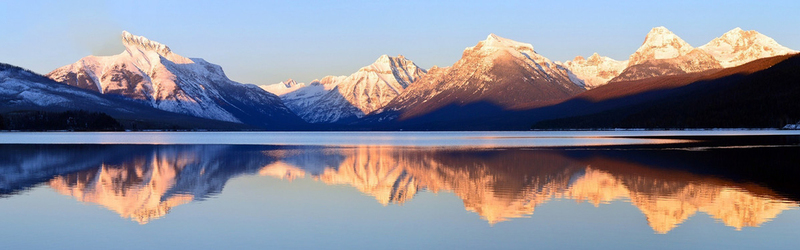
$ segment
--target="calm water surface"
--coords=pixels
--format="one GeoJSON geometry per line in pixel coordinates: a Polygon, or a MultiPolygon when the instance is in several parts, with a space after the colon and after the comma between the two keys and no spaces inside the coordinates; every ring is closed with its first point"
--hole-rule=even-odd
{"type": "Polygon", "coordinates": [[[800,134],[793,131],[616,131],[604,132],[315,133],[207,132],[189,133],[0,133],[0,239],[5,249],[142,249],[146,248],[219,249],[309,248],[342,249],[599,249],[793,249],[800,244],[800,183],[800,134]]]}

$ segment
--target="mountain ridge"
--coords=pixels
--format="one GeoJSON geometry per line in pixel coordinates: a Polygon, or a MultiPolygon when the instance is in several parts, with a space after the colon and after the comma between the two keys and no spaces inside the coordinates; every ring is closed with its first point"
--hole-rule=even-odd
{"type": "Polygon", "coordinates": [[[618,61],[608,58],[597,56],[593,64],[590,60],[594,55],[588,59],[579,56],[570,61],[566,61],[563,65],[573,71],[578,77],[587,82],[587,86],[594,88],[612,82],[628,81],[642,79],[664,75],[674,75],[697,72],[714,69],[735,67],[757,59],[783,55],[797,52],[779,44],[773,39],[753,30],[745,31],[737,27],[699,47],[693,47],[667,28],[660,26],[651,29],[646,36],[640,47],[625,61],[618,61]],[[624,62],[626,66],[618,66],[624,62]]]}
{"type": "MultiPolygon", "coordinates": [[[[393,100],[382,109],[376,111],[372,121],[403,120],[426,115],[438,109],[453,105],[455,113],[462,115],[480,115],[458,107],[474,103],[486,102],[506,108],[534,107],[546,102],[569,97],[585,90],[584,83],[562,66],[535,52],[532,45],[500,37],[491,33],[487,38],[476,45],[465,49],[460,60],[451,67],[431,69],[427,76],[411,86],[403,93],[393,100]]],[[[432,117],[437,120],[443,117],[432,117]]]]}
{"type": "Polygon", "coordinates": [[[71,112],[76,111],[97,112],[109,115],[121,123],[128,129],[234,129],[238,130],[255,128],[251,126],[212,120],[174,113],[157,109],[130,99],[112,95],[103,95],[97,92],[63,84],[54,81],[47,77],[16,66],[0,63],[0,105],[0,113],[17,112],[71,112]]]}
{"type": "Polygon", "coordinates": [[[126,49],[120,54],[112,56],[87,56],[75,63],[57,69],[45,75],[55,81],[97,92],[106,95],[116,95],[123,96],[162,110],[204,118],[236,123],[241,123],[269,129],[277,129],[302,125],[303,121],[296,116],[282,103],[278,97],[251,84],[243,84],[230,80],[219,65],[212,64],[200,58],[187,58],[173,53],[169,47],[141,36],[136,36],[124,31],[121,37],[126,49]]]}
{"type": "Polygon", "coordinates": [[[383,55],[371,64],[363,67],[349,76],[327,76],[310,84],[297,84],[298,87],[281,87],[283,83],[264,86],[262,88],[270,90],[279,95],[289,108],[305,120],[312,123],[332,123],[350,121],[360,118],[373,111],[382,107],[402,92],[410,85],[425,75],[427,71],[402,55],[395,57],[383,55]]]}

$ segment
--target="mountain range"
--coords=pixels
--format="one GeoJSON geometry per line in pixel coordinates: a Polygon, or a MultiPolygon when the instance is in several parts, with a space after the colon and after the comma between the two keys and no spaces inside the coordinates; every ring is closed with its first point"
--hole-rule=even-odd
{"type": "Polygon", "coordinates": [[[307,84],[289,80],[277,84],[260,86],[235,82],[227,77],[221,67],[199,58],[189,58],[176,54],[166,45],[123,31],[121,38],[126,51],[114,56],[88,56],[42,76],[11,65],[2,65],[0,73],[0,115],[15,112],[81,110],[106,114],[119,121],[127,129],[137,128],[295,130],[398,130],[527,129],[540,122],[550,120],[534,127],[541,128],[640,126],[647,128],[686,127],[780,127],[800,120],[793,104],[796,66],[794,52],[761,33],[736,28],[701,46],[695,48],[664,27],[655,27],[647,34],[641,46],[624,62],[596,54],[563,62],[553,61],[535,51],[533,45],[490,34],[485,40],[465,49],[460,60],[450,66],[425,69],[401,55],[395,57],[384,55],[349,76],[326,76],[307,84]],[[586,122],[584,126],[572,124],[568,117],[604,117],[605,123],[586,122]],[[761,123],[732,122],[757,112],[766,113],[761,123]],[[778,97],[759,109],[749,108],[759,101],[747,96],[778,97]],[[726,106],[711,102],[696,101],[700,98],[724,98],[726,106]],[[682,114],[672,115],[664,109],[648,107],[681,107],[682,114]],[[697,122],[710,114],[720,120],[697,122]],[[665,118],[655,119],[646,114],[661,114],[665,118]],[[636,118],[654,120],[650,122],[632,122],[636,118]],[[705,91],[688,91],[702,85],[705,91]],[[747,95],[736,91],[749,91],[747,95]]]}

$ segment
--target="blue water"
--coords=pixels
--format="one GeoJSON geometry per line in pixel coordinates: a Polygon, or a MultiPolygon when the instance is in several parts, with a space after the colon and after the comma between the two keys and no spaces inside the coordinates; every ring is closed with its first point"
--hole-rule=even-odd
{"type": "Polygon", "coordinates": [[[419,146],[546,146],[645,144],[666,142],[653,139],[638,139],[634,137],[717,136],[767,135],[800,135],[800,130],[677,130],[675,131],[551,131],[509,132],[0,132],[0,144],[206,144],[271,145],[323,145],[327,146],[364,145],[419,146]]]}
{"type": "Polygon", "coordinates": [[[312,133],[223,132],[219,133],[0,133],[0,237],[4,249],[143,249],[147,248],[210,249],[228,248],[245,249],[531,249],[791,249],[800,244],[800,192],[795,185],[800,139],[793,131],[619,131],[609,132],[312,133]]]}

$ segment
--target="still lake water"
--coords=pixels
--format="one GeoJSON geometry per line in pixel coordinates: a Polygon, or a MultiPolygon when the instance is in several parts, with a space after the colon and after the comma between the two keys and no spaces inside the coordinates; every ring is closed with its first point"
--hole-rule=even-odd
{"type": "Polygon", "coordinates": [[[800,132],[794,131],[720,131],[455,132],[274,133],[270,132],[83,133],[0,133],[0,241],[4,249],[283,249],[306,248],[319,249],[793,249],[800,245],[800,132]]]}

